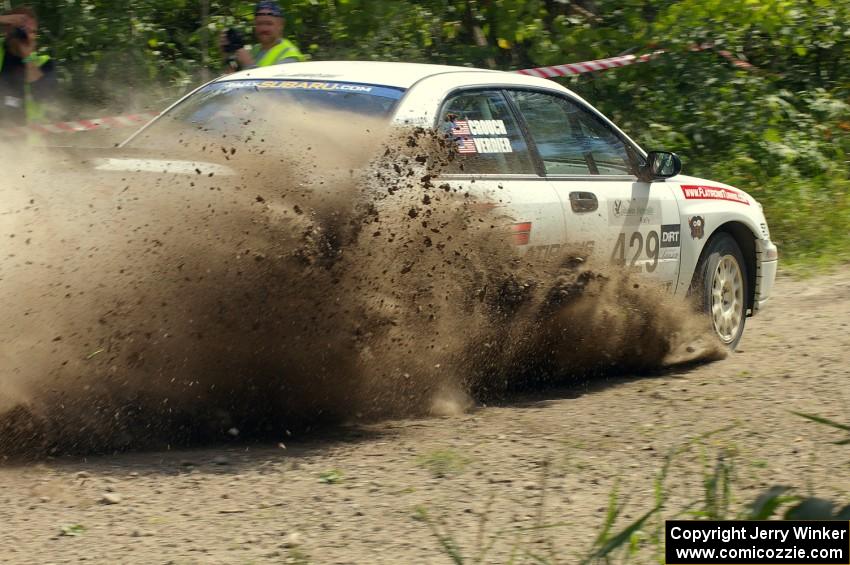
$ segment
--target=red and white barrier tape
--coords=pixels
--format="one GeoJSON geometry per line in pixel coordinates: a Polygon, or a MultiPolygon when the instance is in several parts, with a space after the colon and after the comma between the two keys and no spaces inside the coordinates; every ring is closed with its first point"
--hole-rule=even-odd
{"type": "MultiPolygon", "coordinates": [[[[157,116],[159,113],[142,113],[127,115],[40,125],[36,124],[0,130],[0,137],[23,135],[29,132],[52,133],[66,133],[136,126],[142,125],[157,116]]],[[[653,52],[641,55],[626,55],[597,60],[575,63],[518,70],[513,72],[520,74],[542,78],[551,78],[581,74],[618,68],[648,61],[667,52],[663,50],[657,50],[653,52]]],[[[738,68],[749,70],[756,69],[751,64],[736,58],[733,54],[725,50],[717,50],[719,54],[738,68]]],[[[707,44],[694,47],[691,51],[701,51],[711,48],[712,45],[707,44]]]]}
{"type": "MultiPolygon", "coordinates": [[[[641,55],[626,55],[584,62],[519,70],[515,72],[520,74],[542,78],[551,78],[581,74],[623,67],[634,64],[647,62],[661,55],[666,54],[666,50],[657,50],[653,52],[641,55]]],[[[729,50],[717,50],[718,54],[737,68],[750,71],[757,70],[753,65],[736,57],[729,50]]],[[[692,46],[691,51],[698,52],[713,49],[714,45],[710,43],[692,46]]]]}
{"type": "Polygon", "coordinates": [[[49,133],[74,133],[86,131],[138,126],[143,125],[158,115],[158,113],[140,113],[120,116],[98,118],[89,120],[68,121],[49,124],[34,124],[4,129],[0,129],[0,135],[9,137],[25,135],[30,132],[49,133]]]}
{"type": "Polygon", "coordinates": [[[662,50],[658,50],[651,53],[640,55],[626,55],[603,59],[570,64],[534,68],[515,71],[520,74],[542,78],[552,78],[562,76],[568,76],[622,67],[638,63],[646,62],[666,52],[662,50]]]}
{"type": "Polygon", "coordinates": [[[750,71],[759,70],[755,66],[734,56],[730,51],[726,50],[718,50],[717,53],[721,56],[729,61],[733,65],[741,69],[750,71]]]}

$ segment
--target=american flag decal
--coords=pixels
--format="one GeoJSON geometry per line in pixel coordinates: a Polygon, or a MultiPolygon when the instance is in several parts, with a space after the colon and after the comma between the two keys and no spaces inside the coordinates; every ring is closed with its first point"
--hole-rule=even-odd
{"type": "Polygon", "coordinates": [[[453,122],[452,130],[452,134],[456,136],[468,136],[472,135],[471,132],[468,121],[466,120],[457,120],[453,122]]]}
{"type": "Polygon", "coordinates": [[[460,154],[476,154],[477,152],[476,146],[473,139],[470,137],[462,137],[457,139],[457,152],[460,154]]]}

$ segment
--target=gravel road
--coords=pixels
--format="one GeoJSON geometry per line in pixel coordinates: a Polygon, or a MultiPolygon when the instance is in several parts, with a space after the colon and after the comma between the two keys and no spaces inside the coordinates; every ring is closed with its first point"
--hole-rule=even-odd
{"type": "MultiPolygon", "coordinates": [[[[434,563],[452,563],[420,512],[455,539],[461,554],[470,559],[491,543],[483,562],[507,563],[513,551],[529,551],[560,563],[573,563],[588,550],[601,525],[610,494],[615,487],[625,504],[621,525],[653,507],[653,482],[670,450],[690,444],[674,461],[666,483],[671,495],[664,514],[668,517],[702,494],[701,472],[723,450],[734,462],[736,480],[732,506],[740,507],[769,485],[784,484],[827,498],[850,502],[850,448],[833,445],[839,434],[789,413],[797,409],[847,423],[850,412],[850,267],[804,281],[781,276],[768,309],[750,322],[739,352],[722,361],[649,375],[599,379],[511,398],[496,406],[482,406],[462,415],[423,420],[403,420],[317,432],[310,437],[280,437],[280,444],[234,444],[190,450],[52,459],[38,463],[3,463],[0,469],[0,562],[6,563],[434,563]]],[[[645,550],[636,561],[650,561],[652,553],[645,550]]]]}

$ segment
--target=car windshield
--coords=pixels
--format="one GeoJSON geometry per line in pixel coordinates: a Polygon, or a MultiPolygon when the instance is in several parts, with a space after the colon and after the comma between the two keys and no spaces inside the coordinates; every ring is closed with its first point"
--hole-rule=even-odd
{"type": "Polygon", "coordinates": [[[265,79],[261,80],[238,80],[219,82],[208,85],[182,102],[125,144],[130,147],[159,149],[176,134],[196,132],[202,135],[226,135],[234,139],[258,138],[272,131],[278,131],[314,120],[318,124],[330,120],[339,120],[341,115],[386,121],[404,93],[404,89],[384,86],[344,82],[322,81],[265,79]]]}

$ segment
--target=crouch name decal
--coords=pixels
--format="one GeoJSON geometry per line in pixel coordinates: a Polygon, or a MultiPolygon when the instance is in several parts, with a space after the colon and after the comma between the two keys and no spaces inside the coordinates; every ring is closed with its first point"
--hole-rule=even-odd
{"type": "Polygon", "coordinates": [[[458,154],[512,153],[513,151],[510,141],[508,137],[504,121],[500,120],[453,120],[451,132],[456,141],[458,154]],[[480,137],[482,136],[501,136],[499,137],[480,137]]]}

